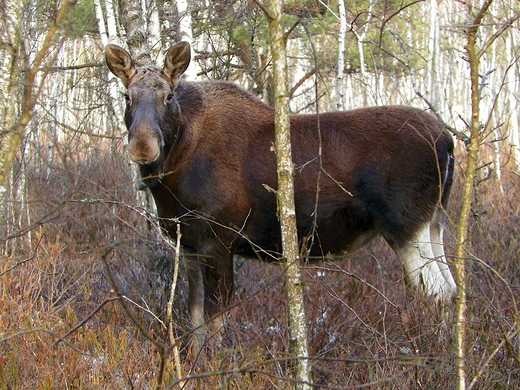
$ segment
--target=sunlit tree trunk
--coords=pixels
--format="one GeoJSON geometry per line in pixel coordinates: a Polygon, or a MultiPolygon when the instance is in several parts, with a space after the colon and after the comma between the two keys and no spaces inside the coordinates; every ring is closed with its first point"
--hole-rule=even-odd
{"type": "Polygon", "coordinates": [[[120,2],[120,6],[123,26],[126,32],[126,40],[130,54],[136,63],[140,65],[147,65],[151,63],[151,54],[146,32],[145,14],[142,5],[141,0],[126,0],[120,2]]]}
{"type": "MultiPolygon", "coordinates": [[[[520,144],[519,117],[518,108],[520,100],[518,93],[520,90],[520,76],[518,63],[509,70],[507,77],[507,87],[506,89],[508,97],[507,105],[510,107],[508,111],[510,115],[509,122],[509,128],[511,151],[512,156],[515,167],[518,171],[520,168],[520,144]]],[[[519,54],[514,51],[518,49],[518,43],[520,39],[520,35],[518,29],[511,28],[507,37],[506,38],[506,52],[513,58],[519,54]]],[[[518,0],[510,0],[511,16],[512,18],[514,15],[514,3],[518,0]]]]}
{"type": "Polygon", "coordinates": [[[484,17],[493,0],[486,0],[479,12],[470,22],[466,31],[467,37],[466,51],[470,68],[471,94],[470,144],[467,153],[467,161],[462,192],[462,202],[459,220],[456,233],[456,258],[454,264],[456,281],[458,288],[456,300],[457,305],[456,324],[456,348],[458,381],[457,390],[465,390],[467,377],[465,360],[466,350],[466,326],[467,318],[466,283],[466,272],[465,263],[467,255],[467,249],[469,226],[469,222],[474,191],[474,187],[478,164],[477,162],[481,141],[480,104],[480,84],[479,65],[483,52],[477,47],[477,33],[484,17]]]}
{"type": "Polygon", "coordinates": [[[345,91],[344,93],[345,85],[344,77],[345,63],[345,41],[347,26],[345,4],[344,0],[339,0],[338,4],[339,8],[340,27],[339,36],[338,61],[338,65],[337,86],[336,108],[339,110],[345,110],[345,91]]]}
{"type": "Polygon", "coordinates": [[[440,32],[437,0],[430,0],[430,23],[429,46],[430,55],[428,61],[428,80],[429,100],[435,109],[440,110],[440,95],[439,88],[441,87],[440,82],[440,42],[439,40],[440,32]]]}
{"type": "Polygon", "coordinates": [[[106,20],[108,36],[109,43],[113,43],[117,44],[119,43],[118,28],[115,4],[114,5],[114,0],[106,0],[105,4],[106,10],[106,20]]]}
{"type": "MultiPolygon", "coordinates": [[[[4,160],[4,153],[7,153],[7,141],[19,114],[19,104],[12,100],[12,96],[16,96],[20,94],[20,90],[18,76],[18,67],[21,43],[20,30],[22,10],[20,4],[11,2],[7,2],[5,9],[0,7],[0,16],[5,23],[0,24],[1,34],[0,40],[4,41],[10,49],[0,51],[1,58],[0,69],[0,79],[2,83],[2,88],[0,88],[0,105],[0,176],[4,182],[0,185],[0,236],[9,236],[11,224],[6,221],[14,219],[13,212],[13,208],[7,203],[7,199],[12,197],[11,183],[12,181],[12,171],[10,168],[11,163],[4,160]]],[[[3,249],[4,253],[9,253],[12,249],[7,240],[6,245],[3,249]]]]}
{"type": "MultiPolygon", "coordinates": [[[[116,77],[111,72],[106,71],[110,83],[109,88],[110,100],[112,107],[112,113],[105,115],[101,118],[105,132],[111,136],[120,136],[121,130],[125,127],[122,121],[124,109],[124,104],[121,100],[119,91],[120,85],[116,77]]],[[[95,11],[98,22],[98,27],[102,43],[104,47],[109,43],[119,43],[117,32],[117,27],[113,5],[113,1],[109,0],[104,3],[104,10],[101,4],[101,0],[94,0],[95,11]]]]}
{"type": "Polygon", "coordinates": [[[368,28],[369,28],[372,17],[372,11],[374,4],[374,0],[370,0],[369,7],[367,13],[367,22],[365,26],[360,34],[353,28],[352,31],[356,38],[358,47],[360,66],[360,73],[369,93],[364,94],[365,99],[364,106],[368,103],[372,105],[380,103],[379,94],[377,88],[377,75],[375,75],[373,84],[370,82],[370,78],[367,72],[365,57],[363,47],[363,42],[368,32],[368,28]],[[366,100],[368,97],[368,101],[366,100]]]}
{"type": "Polygon", "coordinates": [[[273,63],[273,68],[275,104],[275,146],[277,161],[278,185],[277,195],[278,205],[278,214],[280,221],[282,237],[283,253],[286,277],[286,285],[288,301],[288,319],[290,331],[290,341],[292,353],[297,359],[295,364],[296,370],[297,389],[310,389],[310,371],[308,362],[307,327],[304,306],[304,293],[299,261],[299,249],[294,198],[294,166],[292,160],[288,90],[287,79],[286,39],[282,19],[282,0],[270,0],[267,12],[269,20],[269,31],[271,39],[271,48],[273,63]]]}
{"type": "Polygon", "coordinates": [[[96,17],[98,21],[98,26],[100,37],[101,42],[103,46],[105,46],[109,43],[107,29],[105,23],[105,19],[102,7],[101,6],[100,0],[94,0],[94,2],[96,17]]]}
{"type": "Polygon", "coordinates": [[[163,63],[163,55],[164,51],[162,47],[161,34],[159,14],[157,0],[143,0],[146,6],[147,7],[143,7],[147,10],[149,17],[147,27],[149,48],[151,49],[152,57],[155,63],[163,63]]]}
{"type": "MultiPolygon", "coordinates": [[[[179,26],[178,41],[185,41],[190,43],[191,51],[191,58],[194,59],[195,58],[193,37],[192,26],[192,20],[191,13],[189,5],[188,0],[177,0],[177,9],[179,16],[179,26]]],[[[190,80],[196,80],[198,74],[200,69],[199,68],[196,61],[192,61],[185,73],[185,76],[190,80]]]]}

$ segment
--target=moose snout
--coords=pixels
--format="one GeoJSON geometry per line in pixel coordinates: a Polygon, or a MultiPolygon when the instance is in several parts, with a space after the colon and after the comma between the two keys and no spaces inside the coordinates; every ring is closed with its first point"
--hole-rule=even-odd
{"type": "Polygon", "coordinates": [[[147,134],[141,134],[130,137],[128,150],[130,158],[132,161],[140,165],[147,165],[155,163],[160,159],[162,150],[162,144],[161,139],[154,134],[153,135],[147,134]]]}

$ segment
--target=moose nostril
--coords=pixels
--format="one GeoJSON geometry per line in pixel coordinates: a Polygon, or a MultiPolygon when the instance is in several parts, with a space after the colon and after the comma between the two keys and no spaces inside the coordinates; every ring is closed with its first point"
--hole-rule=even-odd
{"type": "Polygon", "coordinates": [[[135,163],[142,165],[148,165],[153,164],[160,159],[161,150],[159,146],[154,144],[150,145],[142,145],[131,143],[129,145],[129,155],[131,160],[135,163]]]}
{"type": "Polygon", "coordinates": [[[137,159],[139,160],[134,160],[134,162],[140,165],[146,165],[152,162],[147,159],[137,159]]]}

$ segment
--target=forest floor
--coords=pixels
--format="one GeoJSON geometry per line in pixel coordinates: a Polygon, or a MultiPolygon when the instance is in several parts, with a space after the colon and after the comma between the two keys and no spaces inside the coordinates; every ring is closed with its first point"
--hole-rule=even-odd
{"type": "MultiPolygon", "coordinates": [[[[10,231],[0,263],[0,390],[15,389],[155,389],[162,374],[161,388],[212,389],[292,389],[291,377],[291,360],[286,353],[289,344],[283,278],[280,266],[236,259],[236,294],[233,307],[226,313],[227,322],[222,334],[222,344],[200,357],[204,368],[194,368],[187,357],[184,335],[186,327],[186,278],[182,266],[174,310],[175,330],[181,344],[182,375],[189,379],[178,382],[171,351],[161,351],[159,344],[170,345],[164,321],[166,291],[160,286],[168,284],[174,251],[160,239],[139,208],[129,206],[136,203],[125,155],[101,150],[85,159],[63,162],[62,168],[45,173],[39,168],[26,167],[27,203],[12,203],[10,231]],[[124,305],[116,293],[124,294],[124,305]]],[[[454,330],[455,304],[442,304],[406,288],[400,264],[383,240],[337,261],[304,267],[312,374],[317,389],[454,389],[456,385],[454,330]]],[[[471,224],[471,257],[467,260],[468,278],[467,368],[472,389],[520,389],[519,315],[520,277],[520,179],[516,174],[503,171],[503,194],[493,177],[479,184],[471,224]]],[[[450,207],[446,237],[448,254],[454,254],[454,234],[460,201],[460,168],[450,207]]]]}

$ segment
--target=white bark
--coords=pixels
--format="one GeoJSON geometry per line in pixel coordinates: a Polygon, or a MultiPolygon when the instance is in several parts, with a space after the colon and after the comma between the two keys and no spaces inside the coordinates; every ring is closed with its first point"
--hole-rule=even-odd
{"type": "MultiPolygon", "coordinates": [[[[374,85],[370,85],[369,77],[367,73],[363,47],[363,42],[368,32],[368,28],[369,28],[372,17],[372,12],[374,4],[374,0],[371,0],[369,5],[368,14],[368,19],[361,34],[358,34],[354,29],[352,30],[356,38],[357,42],[358,49],[360,61],[360,70],[362,79],[366,86],[369,93],[365,94],[365,98],[369,98],[368,104],[372,105],[376,105],[380,103],[379,95],[377,91],[377,79],[375,79],[374,85]]],[[[367,105],[367,101],[365,101],[363,105],[367,105]]]]}
{"type": "Polygon", "coordinates": [[[192,25],[191,11],[189,5],[188,0],[177,0],[177,9],[179,16],[180,20],[179,25],[179,41],[185,41],[190,43],[191,51],[191,56],[192,60],[190,65],[185,73],[184,73],[189,80],[195,80],[200,70],[199,66],[195,60],[194,44],[193,40],[192,25]]]}
{"type": "Polygon", "coordinates": [[[120,3],[122,18],[122,23],[126,32],[126,42],[128,46],[129,52],[132,58],[139,66],[148,65],[151,63],[150,49],[148,45],[146,30],[146,23],[144,17],[144,11],[140,0],[125,0],[120,3]]]}
{"type": "Polygon", "coordinates": [[[430,3],[431,7],[430,12],[430,23],[429,46],[429,52],[430,54],[428,62],[428,80],[429,100],[433,107],[439,110],[440,106],[440,95],[439,91],[440,85],[440,44],[439,40],[440,32],[437,0],[431,0],[430,3]]]}
{"type": "MultiPolygon", "coordinates": [[[[116,22],[112,0],[108,0],[104,3],[106,15],[106,19],[105,17],[100,0],[94,0],[96,15],[98,22],[98,27],[100,34],[102,44],[105,46],[109,43],[118,43],[117,30],[116,22]]],[[[116,77],[111,72],[107,70],[107,76],[110,82],[109,92],[111,99],[110,99],[116,118],[123,118],[124,107],[120,97],[119,91],[120,85],[116,77]]],[[[107,119],[104,114],[102,120],[105,125],[104,127],[107,131],[107,119]]],[[[120,128],[124,128],[123,123],[120,121],[120,128]]]]}
{"type": "Polygon", "coordinates": [[[160,22],[157,1],[155,0],[143,0],[146,4],[146,9],[149,16],[147,21],[148,43],[152,53],[152,58],[154,62],[159,64],[163,63],[163,56],[164,50],[162,50],[160,22]]]}
{"type": "Polygon", "coordinates": [[[106,30],[105,19],[103,13],[103,11],[101,5],[100,0],[94,0],[94,2],[96,17],[98,21],[98,27],[100,35],[100,39],[103,46],[105,46],[109,43],[107,29],[106,30]]]}
{"type": "Polygon", "coordinates": [[[106,22],[108,34],[108,39],[109,43],[120,44],[119,40],[118,27],[116,15],[116,11],[113,0],[105,0],[106,14],[106,22]]]}
{"type": "Polygon", "coordinates": [[[345,110],[345,105],[344,87],[345,83],[344,81],[345,65],[345,40],[347,28],[346,13],[345,8],[345,4],[344,0],[339,0],[339,10],[340,26],[339,39],[338,62],[337,91],[336,102],[336,108],[339,110],[345,110]]]}
{"type": "MultiPolygon", "coordinates": [[[[519,117],[518,112],[520,84],[519,80],[520,78],[518,64],[509,69],[507,76],[507,87],[505,92],[507,92],[510,117],[509,118],[509,129],[511,150],[513,161],[517,170],[520,169],[520,144],[519,117]]],[[[520,38],[520,35],[517,29],[511,28],[506,39],[506,52],[509,53],[512,59],[516,57],[515,48],[520,38]]],[[[511,16],[513,16],[513,4],[517,0],[511,0],[511,16]]]]}

